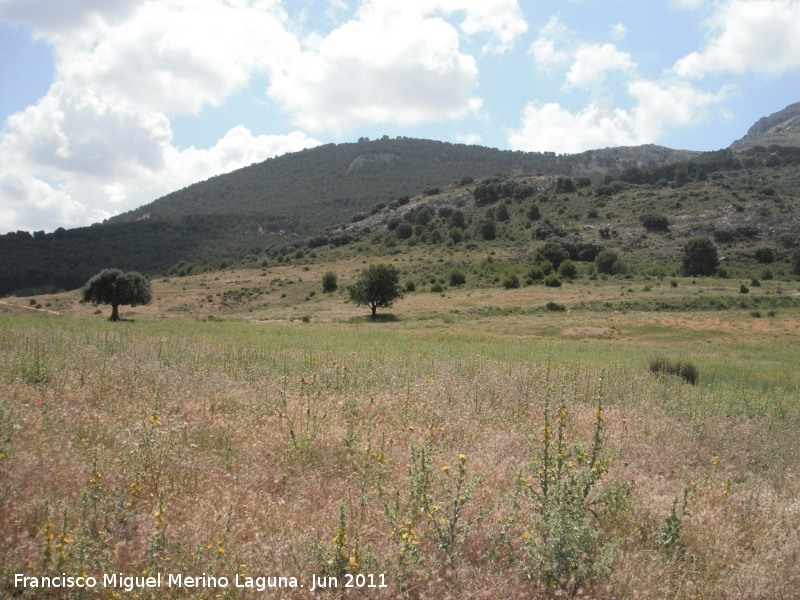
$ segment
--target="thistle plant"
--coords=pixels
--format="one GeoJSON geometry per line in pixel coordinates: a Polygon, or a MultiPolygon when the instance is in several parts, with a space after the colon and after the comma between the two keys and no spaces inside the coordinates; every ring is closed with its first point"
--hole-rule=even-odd
{"type": "Polygon", "coordinates": [[[518,472],[517,477],[517,489],[532,500],[535,508],[531,530],[524,534],[524,549],[528,559],[528,576],[541,580],[551,587],[564,586],[574,588],[586,581],[600,577],[610,564],[611,548],[600,543],[600,531],[592,522],[601,506],[599,499],[590,500],[590,492],[607,471],[611,459],[604,456],[602,435],[603,427],[603,392],[601,378],[600,389],[594,398],[596,406],[592,441],[588,450],[575,443],[569,445],[566,434],[567,411],[563,402],[556,407],[554,423],[549,404],[550,387],[545,395],[544,416],[539,449],[535,451],[528,473],[518,472]]]}

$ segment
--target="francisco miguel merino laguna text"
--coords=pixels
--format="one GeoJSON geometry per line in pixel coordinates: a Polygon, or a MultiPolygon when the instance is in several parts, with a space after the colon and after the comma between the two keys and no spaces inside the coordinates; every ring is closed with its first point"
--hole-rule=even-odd
{"type": "MultiPolygon", "coordinates": [[[[70,589],[80,588],[93,589],[102,583],[102,588],[122,589],[127,592],[139,589],[168,587],[187,588],[227,588],[232,586],[229,578],[212,576],[203,573],[200,577],[181,574],[166,574],[159,573],[148,576],[128,576],[121,574],[104,574],[101,580],[91,576],[69,576],[63,573],[59,576],[31,576],[15,573],[15,588],[70,589]]],[[[262,592],[268,589],[285,588],[301,588],[306,586],[299,584],[296,577],[272,576],[259,576],[255,577],[236,574],[233,579],[233,587],[251,589],[262,592]]],[[[345,574],[343,587],[387,588],[384,575],[345,574]]],[[[311,591],[321,588],[339,588],[339,580],[335,577],[318,577],[312,574],[311,591]]]]}

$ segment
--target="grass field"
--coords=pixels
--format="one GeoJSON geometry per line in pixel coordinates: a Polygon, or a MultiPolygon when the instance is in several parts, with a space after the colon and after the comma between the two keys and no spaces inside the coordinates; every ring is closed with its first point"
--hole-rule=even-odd
{"type": "MultiPolygon", "coordinates": [[[[112,324],[72,293],[26,299],[5,299],[0,316],[0,509],[3,597],[239,598],[264,594],[234,584],[264,585],[267,597],[301,597],[319,582],[339,585],[320,593],[334,597],[487,598],[587,597],[593,598],[794,598],[800,588],[800,523],[797,431],[800,424],[797,282],[766,281],[744,298],[738,281],[640,278],[582,279],[556,290],[535,286],[515,290],[469,287],[406,295],[385,318],[373,323],[341,293],[322,294],[318,281],[330,264],[225,272],[154,282],[154,303],[130,310],[134,322],[112,324]],[[15,575],[52,576],[97,576],[95,589],[40,590],[15,584],[15,575]],[[699,371],[698,385],[648,369],[654,356],[692,362],[699,371]],[[162,573],[163,588],[102,588],[102,574],[145,578],[162,573]],[[166,587],[169,574],[199,578],[207,587],[166,587]],[[692,308],[692,299],[731,307],[715,311],[692,308]],[[548,300],[565,304],[564,313],[543,309],[548,300]]],[[[337,263],[341,287],[355,279],[362,262],[337,263]]]]}

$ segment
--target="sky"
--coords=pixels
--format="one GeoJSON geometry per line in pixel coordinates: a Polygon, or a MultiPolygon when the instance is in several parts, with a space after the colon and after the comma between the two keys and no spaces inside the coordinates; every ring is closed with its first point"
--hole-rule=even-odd
{"type": "Polygon", "coordinates": [[[51,230],[91,224],[136,207],[195,182],[279,155],[323,144],[353,142],[362,137],[407,136],[515,150],[575,153],[590,149],[651,143],[682,149],[717,150],[743,136],[755,121],[800,100],[800,0],[367,0],[0,0],[0,232],[51,230]]]}

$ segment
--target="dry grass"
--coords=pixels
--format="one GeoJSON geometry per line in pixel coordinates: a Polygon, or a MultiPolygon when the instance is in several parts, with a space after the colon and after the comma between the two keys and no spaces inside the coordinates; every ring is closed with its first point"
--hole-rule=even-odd
{"type": "MultiPolygon", "coordinates": [[[[546,355],[531,354],[529,361],[505,361],[477,355],[467,347],[433,358],[421,333],[418,346],[389,331],[373,345],[352,344],[334,327],[301,338],[273,325],[255,333],[235,324],[191,324],[167,330],[145,324],[117,327],[71,320],[44,322],[4,316],[0,322],[0,400],[15,426],[6,458],[0,459],[3,595],[14,595],[13,574],[183,572],[189,574],[296,576],[306,586],[326,571],[344,506],[349,553],[358,542],[358,570],[386,576],[387,590],[349,591],[354,596],[441,598],[547,597],[557,591],[525,575],[531,571],[524,538],[536,526],[535,503],[521,495],[514,510],[515,472],[526,468],[539,443],[545,401],[567,407],[567,437],[589,445],[595,416],[594,398],[602,390],[605,398],[603,444],[615,461],[588,501],[614,490],[617,509],[591,521],[616,549],[607,575],[571,591],[581,598],[791,598],[800,586],[800,518],[796,436],[799,408],[796,394],[764,395],[744,388],[733,392],[652,378],[645,366],[587,366],[570,360],[548,365],[546,355]],[[443,549],[435,524],[415,507],[409,475],[413,453],[428,444],[431,458],[432,500],[446,507],[462,453],[475,490],[466,498],[451,549],[443,549]],[[677,548],[662,549],[657,538],[671,502],[689,488],[688,512],[677,548]],[[397,535],[384,505],[399,493],[400,526],[410,520],[418,543],[416,562],[401,561],[402,535],[397,535]]],[[[239,597],[235,588],[178,592],[164,589],[154,596],[239,597]]],[[[293,596],[285,589],[269,597],[293,596]]],[[[22,597],[43,597],[29,589],[22,597]]]]}

